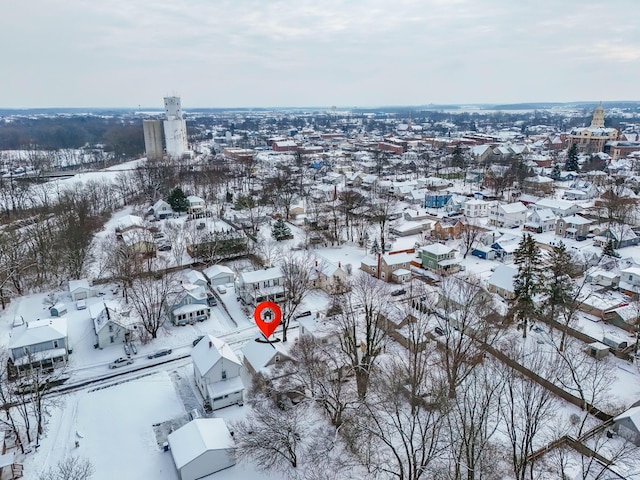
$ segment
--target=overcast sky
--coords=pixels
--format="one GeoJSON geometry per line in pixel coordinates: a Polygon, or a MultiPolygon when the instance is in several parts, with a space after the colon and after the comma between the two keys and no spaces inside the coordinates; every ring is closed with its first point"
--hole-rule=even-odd
{"type": "Polygon", "coordinates": [[[415,105],[434,103],[509,103],[533,101],[637,100],[640,75],[640,15],[638,0],[290,0],[39,0],[5,1],[0,16],[0,107],[161,107],[164,95],[179,94],[185,109],[200,107],[358,106],[415,105]]]}

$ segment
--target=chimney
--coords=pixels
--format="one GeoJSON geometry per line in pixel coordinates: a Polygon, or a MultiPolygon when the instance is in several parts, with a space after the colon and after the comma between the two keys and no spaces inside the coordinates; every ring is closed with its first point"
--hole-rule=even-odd
{"type": "Polygon", "coordinates": [[[315,263],[315,266],[318,267],[318,261],[316,259],[315,263]]]}
{"type": "Polygon", "coordinates": [[[210,339],[209,344],[209,348],[212,348],[213,347],[213,343],[210,339]]]}
{"type": "Polygon", "coordinates": [[[341,263],[339,260],[338,267],[339,268],[341,268],[341,263]]]}

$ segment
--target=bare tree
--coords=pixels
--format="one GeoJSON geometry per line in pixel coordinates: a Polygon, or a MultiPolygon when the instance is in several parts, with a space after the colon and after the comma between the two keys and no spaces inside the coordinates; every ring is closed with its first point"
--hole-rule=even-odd
{"type": "Polygon", "coordinates": [[[156,338],[159,330],[164,324],[166,319],[165,306],[165,302],[170,295],[176,288],[177,282],[175,275],[171,273],[166,273],[158,275],[139,275],[131,281],[129,292],[129,296],[133,310],[135,311],[140,319],[143,329],[150,334],[152,338],[156,338]]]}
{"type": "Polygon", "coordinates": [[[385,334],[383,326],[383,320],[390,296],[388,285],[363,272],[353,276],[352,289],[338,299],[341,313],[335,316],[336,327],[340,333],[340,343],[342,350],[347,357],[350,367],[355,374],[358,394],[362,400],[366,396],[371,372],[378,357],[382,352],[385,344],[385,334]]]}
{"type": "Polygon", "coordinates": [[[304,403],[295,406],[282,409],[275,406],[266,400],[259,400],[254,403],[253,408],[244,420],[230,424],[233,430],[236,443],[236,454],[241,459],[252,462],[259,470],[280,472],[285,473],[291,468],[297,468],[302,457],[304,440],[309,437],[311,430],[305,418],[308,414],[308,405],[304,403]]]}
{"type": "Polygon", "coordinates": [[[310,278],[313,261],[309,255],[290,255],[282,258],[280,264],[280,269],[282,277],[282,286],[284,290],[284,298],[280,303],[282,314],[281,324],[282,328],[283,342],[287,342],[287,334],[291,321],[295,316],[296,312],[311,290],[310,278]]]}
{"type": "Polygon", "coordinates": [[[397,209],[397,201],[390,192],[379,196],[379,198],[372,201],[368,215],[372,224],[377,224],[381,249],[383,253],[389,251],[389,245],[387,241],[388,230],[393,222],[394,215],[397,209]]]}
{"type": "Polygon", "coordinates": [[[462,223],[461,231],[460,236],[461,249],[464,253],[463,254],[463,258],[465,258],[471,250],[484,230],[478,223],[473,220],[469,219],[465,219],[462,223]]]}
{"type": "Polygon", "coordinates": [[[481,285],[478,279],[474,278],[463,279],[458,277],[447,277],[442,280],[437,302],[433,310],[436,314],[436,318],[442,330],[443,346],[438,352],[439,361],[448,389],[449,398],[455,398],[458,388],[471,373],[483,356],[480,343],[495,340],[497,333],[492,331],[486,319],[494,313],[492,297],[481,285]]]}
{"type": "Polygon", "coordinates": [[[95,472],[95,469],[89,460],[85,458],[73,456],[68,456],[58,462],[56,467],[51,467],[39,476],[39,480],[90,480],[95,472]]]}
{"type": "MultiPolygon", "coordinates": [[[[539,440],[544,428],[552,423],[557,407],[557,399],[549,390],[514,371],[508,365],[503,365],[504,393],[500,408],[500,412],[508,440],[511,463],[516,480],[526,480],[528,476],[532,476],[533,468],[533,463],[530,458],[536,444],[539,440]]],[[[553,364],[549,362],[546,353],[540,350],[526,352],[516,347],[509,353],[510,357],[519,362],[526,356],[528,367],[544,377],[551,376],[554,368],[553,364]]]]}

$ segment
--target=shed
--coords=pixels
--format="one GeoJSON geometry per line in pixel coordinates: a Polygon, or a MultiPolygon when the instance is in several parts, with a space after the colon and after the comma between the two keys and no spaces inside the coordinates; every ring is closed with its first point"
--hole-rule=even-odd
{"type": "Polygon", "coordinates": [[[607,356],[610,350],[610,347],[600,342],[594,342],[587,345],[586,349],[588,354],[589,355],[597,359],[601,359],[607,356]]]}
{"type": "Polygon", "coordinates": [[[175,465],[181,480],[197,480],[235,465],[235,446],[232,436],[223,419],[217,418],[198,418],[188,423],[174,432],[168,435],[168,441],[175,465]]]}
{"type": "Polygon", "coordinates": [[[60,317],[66,314],[67,314],[67,308],[65,304],[63,303],[57,303],[51,307],[50,308],[50,315],[53,317],[60,317]]]}

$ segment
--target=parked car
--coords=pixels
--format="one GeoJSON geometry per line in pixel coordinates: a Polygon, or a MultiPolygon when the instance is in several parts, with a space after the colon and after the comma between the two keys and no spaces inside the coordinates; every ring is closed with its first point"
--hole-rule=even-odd
{"type": "Polygon", "coordinates": [[[217,291],[221,294],[225,294],[227,291],[224,285],[218,285],[217,287],[217,291]]]}
{"type": "Polygon", "coordinates": [[[114,369],[125,365],[129,365],[133,363],[133,359],[129,358],[120,357],[109,364],[109,369],[114,369]]]}
{"type": "Polygon", "coordinates": [[[196,346],[198,342],[204,338],[204,335],[201,335],[199,336],[192,342],[193,346],[196,346]]]}
{"type": "Polygon", "coordinates": [[[447,330],[439,326],[437,326],[434,328],[434,332],[438,335],[441,336],[446,334],[447,332],[447,330]]]}
{"type": "Polygon", "coordinates": [[[215,297],[209,297],[208,296],[207,301],[208,306],[212,307],[217,305],[217,301],[215,297]]]}
{"type": "Polygon", "coordinates": [[[76,302],[76,306],[77,310],[83,310],[87,308],[86,305],[86,301],[84,300],[79,300],[76,302]]]}
{"type": "Polygon", "coordinates": [[[157,248],[158,251],[169,251],[172,249],[172,245],[168,243],[161,243],[163,244],[159,244],[157,248]]]}
{"type": "Polygon", "coordinates": [[[172,353],[172,349],[168,348],[164,348],[166,349],[161,349],[148,355],[148,358],[151,359],[168,355],[172,353]]]}
{"type": "Polygon", "coordinates": [[[406,290],[405,289],[402,289],[394,291],[390,294],[393,296],[400,296],[406,294],[406,290]]]}

